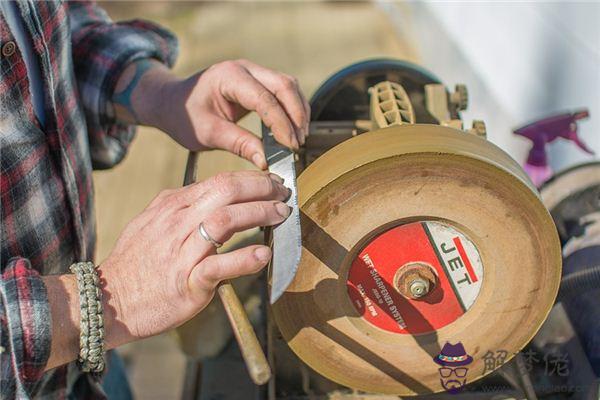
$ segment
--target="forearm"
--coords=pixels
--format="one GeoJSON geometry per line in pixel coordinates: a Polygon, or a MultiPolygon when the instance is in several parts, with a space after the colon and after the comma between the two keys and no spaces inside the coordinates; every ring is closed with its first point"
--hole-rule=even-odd
{"type": "Polygon", "coordinates": [[[166,66],[159,62],[151,59],[145,59],[130,64],[123,72],[117,83],[112,99],[112,103],[118,120],[133,124],[153,126],[164,130],[164,119],[170,113],[164,108],[171,108],[171,87],[179,81],[175,76],[166,66]]]}
{"type": "Polygon", "coordinates": [[[250,112],[255,111],[273,134],[278,142],[287,147],[297,149],[304,143],[310,117],[310,108],[293,77],[254,64],[246,60],[228,61],[216,64],[185,79],[178,79],[163,64],[145,58],[129,65],[121,74],[111,99],[119,121],[154,126],[165,132],[181,145],[190,150],[223,149],[247,159],[261,169],[267,169],[262,142],[254,133],[238,125],[238,121],[250,112]]]}
{"type": "Polygon", "coordinates": [[[47,370],[60,366],[76,359],[79,351],[79,302],[76,278],[72,275],[55,275],[43,277],[43,280],[46,287],[50,306],[52,323],[52,335],[51,350],[46,369],[47,370]]]}
{"type": "MultiPolygon", "coordinates": [[[[80,302],[76,276],[72,274],[54,275],[42,277],[47,290],[48,300],[50,305],[52,324],[52,338],[50,355],[46,367],[46,371],[77,359],[80,347],[79,341],[80,337],[80,302]]],[[[103,312],[106,350],[111,349],[133,340],[122,320],[118,296],[113,285],[107,283],[101,276],[103,312]]]]}

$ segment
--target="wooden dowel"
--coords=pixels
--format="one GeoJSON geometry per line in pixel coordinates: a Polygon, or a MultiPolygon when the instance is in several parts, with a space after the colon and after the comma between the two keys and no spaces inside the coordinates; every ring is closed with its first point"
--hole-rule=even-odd
{"type": "Polygon", "coordinates": [[[258,385],[262,385],[268,382],[271,376],[271,370],[265,355],[254,330],[249,320],[246,312],[230,282],[224,281],[219,286],[217,290],[229,319],[232,328],[237,341],[250,376],[254,383],[258,385]]]}

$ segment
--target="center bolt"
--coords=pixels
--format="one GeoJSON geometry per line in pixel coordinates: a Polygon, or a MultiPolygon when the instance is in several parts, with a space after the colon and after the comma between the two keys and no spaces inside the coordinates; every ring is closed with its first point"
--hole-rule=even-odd
{"type": "Polygon", "coordinates": [[[425,295],[429,292],[430,284],[429,285],[429,280],[420,278],[416,278],[409,282],[409,288],[412,295],[417,298],[421,297],[425,295]]]}
{"type": "Polygon", "coordinates": [[[396,273],[394,280],[394,286],[399,293],[406,298],[414,300],[421,299],[433,290],[437,281],[437,276],[433,268],[429,264],[422,262],[411,262],[400,267],[396,273]]]}

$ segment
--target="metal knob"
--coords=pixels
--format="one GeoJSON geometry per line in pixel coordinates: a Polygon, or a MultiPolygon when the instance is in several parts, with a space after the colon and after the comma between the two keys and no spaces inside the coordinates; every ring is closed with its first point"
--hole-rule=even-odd
{"type": "Polygon", "coordinates": [[[458,111],[466,110],[468,106],[468,91],[466,85],[462,84],[458,84],[455,86],[455,90],[450,96],[450,102],[455,105],[458,111]]]}

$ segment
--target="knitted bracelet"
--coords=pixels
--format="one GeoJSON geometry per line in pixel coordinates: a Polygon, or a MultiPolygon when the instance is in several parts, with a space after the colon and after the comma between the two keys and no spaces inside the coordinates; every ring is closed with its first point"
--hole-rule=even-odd
{"type": "Polygon", "coordinates": [[[80,350],[78,360],[78,364],[82,371],[96,374],[100,374],[104,369],[105,364],[104,355],[105,351],[104,336],[104,326],[102,300],[98,276],[94,264],[90,262],[80,262],[71,265],[70,271],[76,275],[78,286],[80,301],[80,350]]]}

